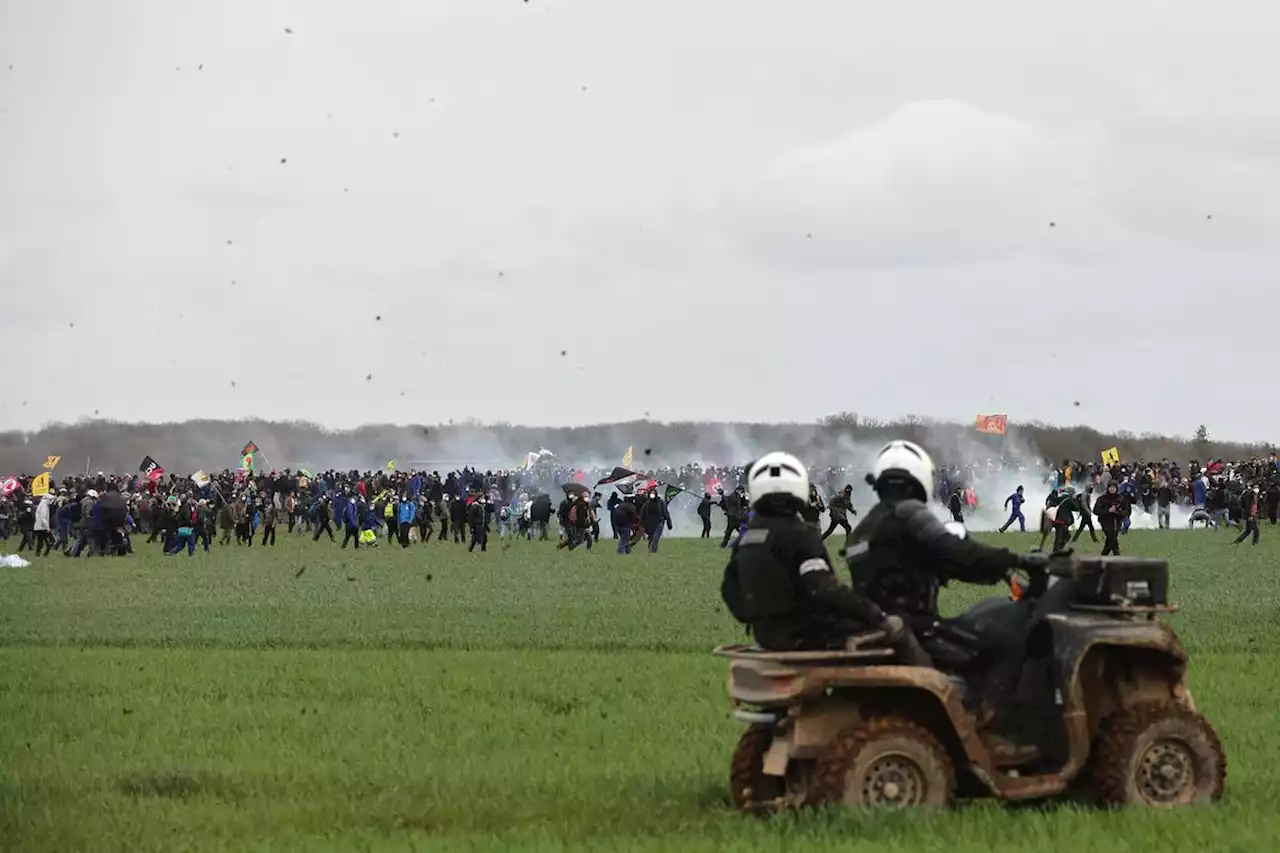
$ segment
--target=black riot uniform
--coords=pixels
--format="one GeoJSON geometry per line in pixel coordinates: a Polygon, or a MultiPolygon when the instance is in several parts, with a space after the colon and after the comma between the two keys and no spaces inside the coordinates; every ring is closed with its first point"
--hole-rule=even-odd
{"type": "Polygon", "coordinates": [[[983,584],[997,584],[1013,569],[1026,567],[1031,561],[1011,551],[952,535],[923,501],[908,498],[899,500],[887,499],[877,504],[854,530],[845,553],[855,590],[885,611],[902,617],[918,636],[926,635],[938,620],[938,596],[941,586],[949,580],[983,584]]]}
{"type": "Polygon", "coordinates": [[[735,545],[721,585],[722,598],[735,618],[748,626],[761,648],[777,651],[843,649],[849,636],[876,628],[885,621],[880,608],[840,583],[833,571],[820,535],[797,514],[763,515],[758,513],[735,545]]]}

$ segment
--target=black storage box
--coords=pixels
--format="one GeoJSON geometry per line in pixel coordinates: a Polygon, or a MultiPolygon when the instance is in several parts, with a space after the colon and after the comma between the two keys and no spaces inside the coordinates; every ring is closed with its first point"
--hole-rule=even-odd
{"type": "Polygon", "coordinates": [[[1078,561],[1076,594],[1077,603],[1098,606],[1134,606],[1147,607],[1168,605],[1168,563],[1165,559],[1118,557],[1083,558],[1078,561]]]}

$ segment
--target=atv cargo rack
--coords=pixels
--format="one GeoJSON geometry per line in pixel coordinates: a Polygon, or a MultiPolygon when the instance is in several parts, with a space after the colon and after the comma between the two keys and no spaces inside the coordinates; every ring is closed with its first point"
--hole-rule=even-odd
{"type": "Polygon", "coordinates": [[[848,638],[848,648],[843,650],[779,651],[768,651],[752,644],[733,644],[717,646],[713,651],[715,655],[729,658],[799,665],[837,665],[842,662],[865,660],[883,660],[893,657],[894,651],[890,647],[865,648],[884,641],[886,636],[883,631],[873,631],[848,638]]]}

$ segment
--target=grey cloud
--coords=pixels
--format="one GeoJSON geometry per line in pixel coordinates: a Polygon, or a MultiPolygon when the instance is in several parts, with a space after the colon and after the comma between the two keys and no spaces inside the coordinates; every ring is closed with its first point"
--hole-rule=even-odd
{"type": "Polygon", "coordinates": [[[1103,428],[1192,430],[1203,419],[1216,434],[1253,439],[1272,427],[1280,410],[1239,365],[1274,359],[1258,315],[1276,292],[1277,109],[1265,88],[1278,69],[1271,43],[1280,8],[1263,2],[1165,3],[1155,24],[1149,6],[1088,1],[1057,7],[1011,2],[881,4],[729,2],[430,4],[391,0],[376,13],[325,0],[295,8],[122,1],[109,9],[43,4],[4,5],[0,52],[16,69],[0,76],[0,236],[0,331],[19,352],[56,345],[38,369],[0,373],[0,396],[15,427],[90,414],[163,420],[193,416],[307,418],[330,424],[480,419],[572,424],[634,417],[796,420],[845,409],[958,417],[996,406],[1017,419],[1088,420],[1103,428]],[[140,341],[152,329],[203,345],[156,358],[145,381],[71,394],[87,356],[140,341]],[[644,343],[643,363],[624,395],[615,382],[619,343],[644,343]],[[443,359],[466,352],[468,381],[441,381],[443,359]],[[288,353],[315,367],[294,373],[263,368],[288,353]],[[1114,375],[1092,369],[1104,347],[1114,351],[1114,375]],[[155,387],[193,389],[157,398],[155,387]]]}

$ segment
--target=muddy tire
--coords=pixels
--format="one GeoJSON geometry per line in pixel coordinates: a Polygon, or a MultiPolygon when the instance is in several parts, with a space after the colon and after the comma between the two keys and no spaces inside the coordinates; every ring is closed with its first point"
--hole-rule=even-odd
{"type": "Polygon", "coordinates": [[[956,784],[954,767],[946,751],[937,738],[924,727],[899,717],[888,716],[869,720],[844,731],[820,756],[814,773],[811,791],[815,804],[844,806],[854,808],[935,809],[948,807],[954,800],[956,784]]]}
{"type": "Polygon", "coordinates": [[[1103,721],[1093,745],[1088,776],[1089,793],[1102,805],[1111,807],[1138,806],[1169,808],[1213,802],[1221,798],[1225,788],[1227,761],[1219,739],[1210,723],[1200,714],[1172,703],[1148,703],[1117,713],[1103,721]]]}
{"type": "Polygon", "coordinates": [[[740,738],[732,756],[730,778],[731,795],[735,806],[744,810],[755,810],[783,796],[785,792],[785,781],[779,777],[769,776],[763,773],[763,762],[773,740],[773,727],[768,725],[752,725],[740,738]]]}

